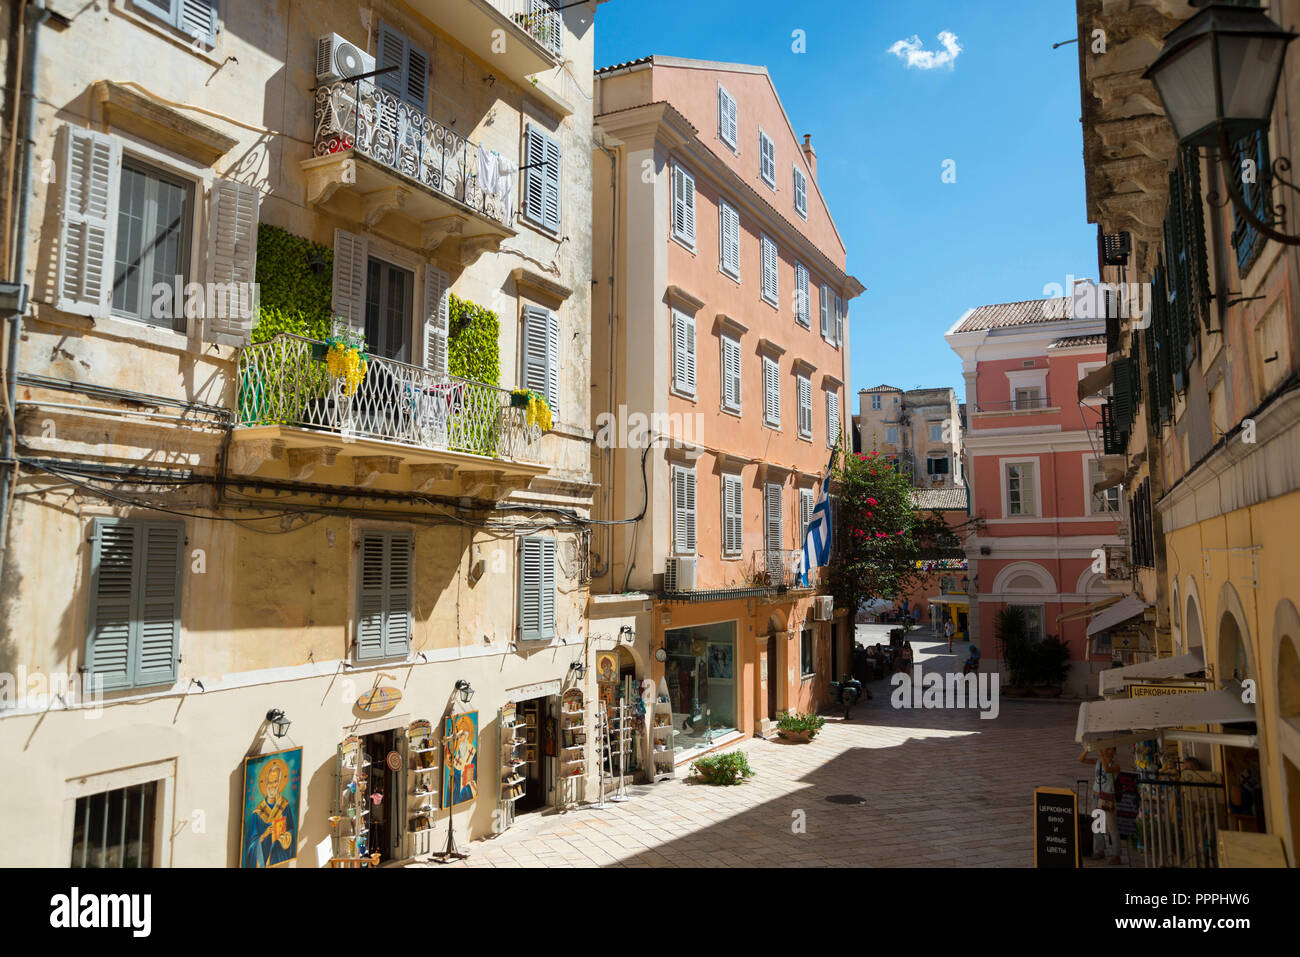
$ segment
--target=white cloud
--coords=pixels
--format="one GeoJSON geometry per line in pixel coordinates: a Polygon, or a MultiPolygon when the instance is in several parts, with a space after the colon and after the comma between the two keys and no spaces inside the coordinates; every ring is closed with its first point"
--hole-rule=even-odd
{"type": "Polygon", "coordinates": [[[917,35],[895,42],[887,51],[905,62],[907,67],[928,70],[946,67],[952,68],[958,55],[963,51],[954,33],[945,30],[939,33],[937,38],[943,47],[943,51],[927,51],[917,35]]]}

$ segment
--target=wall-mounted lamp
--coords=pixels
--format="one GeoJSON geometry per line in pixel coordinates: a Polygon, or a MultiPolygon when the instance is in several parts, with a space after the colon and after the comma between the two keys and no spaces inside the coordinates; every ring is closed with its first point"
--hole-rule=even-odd
{"type": "Polygon", "coordinates": [[[283,738],[287,733],[291,723],[287,718],[284,711],[279,709],[271,709],[266,714],[266,720],[272,725],[273,733],[276,738],[283,738]]]}
{"type": "Polygon", "coordinates": [[[309,266],[313,274],[317,276],[323,275],[326,265],[324,258],[317,252],[313,252],[309,260],[309,266]]]}
{"type": "Polygon", "coordinates": [[[462,702],[468,704],[471,700],[475,692],[468,680],[460,679],[455,683],[455,689],[459,694],[462,702]]]}
{"type": "Polygon", "coordinates": [[[581,680],[584,678],[587,667],[585,663],[581,660],[575,660],[569,665],[569,670],[576,673],[578,679],[581,680]]]}
{"type": "Polygon", "coordinates": [[[635,640],[635,633],[632,627],[628,625],[620,626],[619,634],[620,640],[625,639],[629,643],[633,643],[635,640]]]}

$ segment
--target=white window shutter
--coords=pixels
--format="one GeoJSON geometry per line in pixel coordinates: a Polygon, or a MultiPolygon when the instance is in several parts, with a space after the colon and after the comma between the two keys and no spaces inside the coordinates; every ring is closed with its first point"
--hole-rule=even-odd
{"type": "Polygon", "coordinates": [[[845,302],[843,298],[837,295],[835,298],[835,328],[834,341],[837,346],[843,344],[843,321],[845,317],[845,302]]]}
{"type": "Polygon", "coordinates": [[[780,388],[778,364],[771,357],[763,356],[764,389],[764,409],[765,421],[769,424],[779,427],[780,423],[780,388]]]}
{"type": "Polygon", "coordinates": [[[674,309],[673,316],[674,356],[674,387],[677,391],[694,396],[696,385],[695,330],[695,319],[674,309]]]}
{"type": "Polygon", "coordinates": [[[721,246],[720,258],[723,269],[732,276],[738,278],[740,273],[739,248],[739,216],[736,209],[724,201],[720,203],[720,224],[721,246]]]}
{"type": "Polygon", "coordinates": [[[719,85],[718,90],[719,130],[719,137],[728,145],[734,149],[737,145],[738,121],[738,110],[736,101],[730,95],[725,88],[719,85]]]}
{"type": "Polygon", "coordinates": [[[693,247],[695,243],[695,184],[693,176],[675,163],[672,168],[673,206],[672,228],[675,236],[684,243],[693,247]]]}
{"type": "Polygon", "coordinates": [[[180,29],[210,48],[215,44],[217,21],[217,0],[179,0],[178,25],[180,29]]]}
{"type": "Polygon", "coordinates": [[[827,446],[832,448],[839,437],[840,429],[840,422],[838,392],[829,389],[825,393],[827,407],[827,446]]]}
{"type": "Polygon", "coordinates": [[[347,321],[350,328],[356,331],[363,331],[365,327],[366,284],[368,255],[368,239],[363,236],[336,229],[334,239],[334,255],[332,289],[332,310],[334,315],[347,321]]]}
{"type": "Polygon", "coordinates": [[[796,263],[796,316],[801,323],[807,327],[810,323],[810,275],[808,269],[801,263],[796,263]]]}
{"type": "Polygon", "coordinates": [[[768,552],[779,550],[782,546],[783,533],[782,522],[782,485],[774,483],[766,483],[765,488],[764,514],[765,520],[765,547],[768,552]]]}
{"type": "Polygon", "coordinates": [[[546,393],[549,405],[553,411],[558,410],[560,394],[560,329],[558,315],[547,312],[547,389],[546,393]]]}
{"type": "Polygon", "coordinates": [[[424,341],[424,367],[438,375],[448,375],[449,293],[450,280],[448,274],[430,264],[425,268],[424,341]]]}
{"type": "Polygon", "coordinates": [[[236,346],[248,345],[257,316],[256,285],[256,263],[258,220],[261,192],[253,186],[226,179],[214,179],[210,194],[207,275],[214,307],[214,314],[206,316],[206,338],[210,341],[236,346]],[[242,307],[247,307],[247,315],[241,315],[242,307]],[[224,295],[219,292],[224,287],[224,295]]]}
{"type": "Polygon", "coordinates": [[[814,495],[812,489],[800,489],[800,544],[806,539],[808,527],[811,523],[814,506],[814,495]]]}
{"type": "Polygon", "coordinates": [[[694,555],[697,550],[696,531],[696,475],[693,469],[673,467],[673,544],[675,553],[681,555],[694,555]]]}
{"type": "Polygon", "coordinates": [[[737,476],[724,474],[722,487],[723,523],[722,546],[725,555],[734,556],[741,555],[743,548],[743,524],[741,479],[737,476]]]}
{"type": "Polygon", "coordinates": [[[541,589],[543,577],[542,570],[542,538],[530,538],[520,540],[519,609],[519,627],[521,640],[535,640],[541,637],[542,611],[541,589]]]}
{"type": "Polygon", "coordinates": [[[832,336],[832,311],[834,303],[827,285],[820,286],[819,303],[820,331],[823,338],[829,341],[832,336]]]}
{"type": "Polygon", "coordinates": [[[793,171],[793,185],[795,210],[802,216],[806,216],[807,208],[807,186],[806,175],[795,165],[793,171]]]}
{"type": "Polygon", "coordinates": [[[776,171],[775,149],[773,140],[760,130],[760,171],[762,179],[771,185],[775,185],[776,171]]]}
{"type": "Polygon", "coordinates": [[[721,339],[722,350],[723,394],[723,403],[726,408],[736,410],[741,409],[741,383],[740,350],[739,343],[724,335],[721,339]]]}
{"type": "Polygon", "coordinates": [[[543,136],[544,156],[547,164],[542,168],[544,192],[542,224],[544,228],[557,233],[561,225],[561,153],[558,141],[548,136],[543,136]]]}
{"type": "Polygon", "coordinates": [[[798,428],[800,436],[811,436],[812,430],[811,395],[809,379],[800,375],[797,379],[798,393],[798,428]]]}
{"type": "Polygon", "coordinates": [[[113,137],[79,127],[65,126],[63,148],[63,184],[58,269],[58,295],[56,306],[58,310],[97,317],[108,316],[112,290],[122,153],[120,143],[113,137]]]}

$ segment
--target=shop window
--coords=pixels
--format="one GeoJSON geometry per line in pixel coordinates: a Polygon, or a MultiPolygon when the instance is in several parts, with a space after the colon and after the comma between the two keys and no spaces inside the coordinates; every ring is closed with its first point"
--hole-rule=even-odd
{"type": "Polygon", "coordinates": [[[711,625],[667,630],[665,634],[665,674],[672,710],[673,727],[679,732],[675,737],[676,758],[680,759],[682,751],[707,747],[736,729],[736,702],[735,621],[711,625]]]}
{"type": "Polygon", "coordinates": [[[810,628],[805,628],[801,631],[800,644],[800,656],[801,676],[806,678],[815,674],[815,632],[810,628]]]}
{"type": "Polygon", "coordinates": [[[69,866],[73,868],[150,868],[154,866],[155,824],[158,782],[153,781],[142,784],[78,797],[75,804],[71,858],[69,866]]]}

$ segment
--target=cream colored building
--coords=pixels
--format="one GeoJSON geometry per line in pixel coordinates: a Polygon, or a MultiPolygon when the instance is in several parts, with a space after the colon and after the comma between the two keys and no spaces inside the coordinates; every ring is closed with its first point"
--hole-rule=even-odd
{"type": "Polygon", "coordinates": [[[950,387],[924,388],[905,390],[883,384],[858,391],[859,411],[856,419],[862,451],[878,449],[882,454],[896,456],[911,476],[916,488],[955,488],[965,485],[962,463],[962,422],[955,390],[950,387]]]}
{"type": "Polygon", "coordinates": [[[512,808],[558,805],[584,797],[597,766],[593,742],[593,709],[561,717],[559,694],[592,696],[596,645],[587,628],[591,433],[589,416],[593,21],[599,0],[558,9],[538,0],[385,0],[362,4],[108,0],[71,18],[37,25],[34,175],[25,228],[15,207],[6,223],[21,239],[30,300],[17,347],[17,467],[1,587],[0,671],[10,676],[0,714],[0,749],[8,761],[0,818],[23,821],[0,853],[6,866],[136,862],[156,866],[241,866],[256,843],[242,812],[246,758],[283,750],[297,796],[295,827],[263,860],[311,867],[358,854],[354,770],[339,759],[349,738],[373,762],[361,788],[374,796],[364,850],[392,862],[425,854],[447,841],[440,721],[452,713],[478,712],[477,792],[454,812],[461,845],[509,824],[512,808]],[[272,324],[301,332],[322,317],[367,338],[370,360],[355,392],[331,369],[325,345],[288,334],[262,342],[272,324]],[[260,317],[223,314],[218,303],[178,311],[155,285],[260,284],[260,317]],[[533,716],[534,761],[508,771],[499,709],[512,703],[533,716]],[[554,415],[549,432],[511,399],[517,385],[545,395],[554,415]],[[495,384],[449,373],[496,358],[495,384]],[[107,838],[100,825],[125,811],[133,826],[107,838]],[[282,739],[273,734],[272,711],[292,722],[282,739]],[[407,729],[424,719],[432,733],[408,741],[407,729]],[[75,693],[52,698],[37,692],[71,683],[75,693]],[[357,699],[380,688],[368,711],[357,699]]]}

